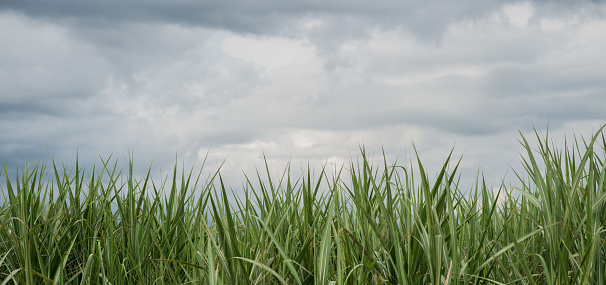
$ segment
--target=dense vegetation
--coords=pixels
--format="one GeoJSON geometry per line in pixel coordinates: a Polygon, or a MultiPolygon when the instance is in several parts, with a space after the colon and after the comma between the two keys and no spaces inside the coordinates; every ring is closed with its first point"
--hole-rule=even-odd
{"type": "Polygon", "coordinates": [[[13,181],[7,176],[3,204],[0,209],[0,284],[512,284],[606,284],[606,278],[606,156],[604,135],[601,129],[590,140],[574,139],[575,145],[558,148],[546,137],[537,136],[539,143],[534,148],[521,136],[525,173],[515,173],[518,179],[511,188],[503,184],[496,193],[480,178],[472,189],[458,189],[457,162],[446,159],[443,167],[432,180],[419,160],[406,167],[384,161],[373,163],[362,149],[360,158],[332,176],[323,171],[317,175],[308,170],[305,176],[292,179],[287,168],[282,177],[257,174],[247,178],[244,195],[234,197],[218,172],[206,178],[189,171],[180,173],[175,168],[173,177],[157,183],[148,178],[134,179],[132,165],[123,173],[108,159],[100,168],[86,172],[77,166],[74,170],[40,164],[24,167],[13,181]]]}

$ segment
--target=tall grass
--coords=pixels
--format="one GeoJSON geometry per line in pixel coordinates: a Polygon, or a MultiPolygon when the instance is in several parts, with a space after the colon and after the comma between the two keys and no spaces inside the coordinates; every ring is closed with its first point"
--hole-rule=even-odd
{"type": "Polygon", "coordinates": [[[309,169],[303,177],[292,178],[288,168],[280,178],[258,173],[248,176],[243,195],[233,197],[218,172],[206,178],[197,173],[174,170],[172,176],[161,182],[151,181],[149,173],[142,179],[134,179],[132,161],[125,174],[108,160],[87,175],[77,164],[74,170],[41,164],[24,167],[13,180],[6,176],[5,202],[0,209],[0,285],[8,284],[606,284],[606,169],[604,165],[606,142],[601,128],[590,140],[576,139],[571,147],[558,148],[545,137],[536,136],[539,142],[534,150],[522,135],[524,173],[516,173],[520,180],[510,189],[503,183],[496,194],[480,177],[472,189],[458,189],[457,163],[450,155],[435,178],[430,178],[420,160],[407,167],[382,161],[374,164],[362,148],[359,159],[330,176],[324,169],[316,176],[309,169]]]}

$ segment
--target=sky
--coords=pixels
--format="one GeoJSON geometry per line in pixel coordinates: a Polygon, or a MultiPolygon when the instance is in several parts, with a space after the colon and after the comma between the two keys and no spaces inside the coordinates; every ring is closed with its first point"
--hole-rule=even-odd
{"type": "Polygon", "coordinates": [[[532,138],[535,129],[544,134],[547,129],[556,144],[575,135],[591,136],[606,120],[606,3],[602,1],[467,1],[382,1],[334,0],[312,1],[244,0],[200,1],[123,0],[95,1],[59,0],[51,1],[3,0],[0,5],[0,157],[10,170],[36,160],[53,161],[74,168],[77,155],[81,166],[98,165],[110,156],[123,165],[133,156],[136,174],[145,174],[151,165],[153,177],[163,177],[177,163],[187,169],[201,165],[205,157],[208,172],[221,165],[221,174],[237,193],[245,175],[255,176],[256,169],[264,169],[264,155],[273,174],[281,173],[289,162],[294,170],[311,166],[318,171],[322,164],[333,170],[359,156],[361,146],[378,161],[384,152],[389,161],[405,165],[415,158],[413,144],[430,175],[436,173],[452,149],[455,159],[461,158],[461,184],[470,185],[480,171],[489,183],[499,185],[502,179],[516,181],[511,169],[521,171],[521,134],[532,138]]]}

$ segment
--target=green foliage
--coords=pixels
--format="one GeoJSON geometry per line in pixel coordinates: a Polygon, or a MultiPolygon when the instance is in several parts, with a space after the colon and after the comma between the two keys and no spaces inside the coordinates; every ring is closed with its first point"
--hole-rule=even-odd
{"type": "Polygon", "coordinates": [[[94,169],[87,175],[77,164],[74,172],[53,163],[50,172],[43,163],[24,167],[14,181],[6,177],[6,189],[2,189],[4,203],[0,208],[0,284],[564,284],[606,284],[606,156],[604,135],[601,128],[589,141],[575,139],[574,147],[560,149],[537,134],[538,147],[535,151],[522,135],[524,174],[516,173],[520,183],[510,189],[503,183],[496,194],[481,178],[472,189],[460,190],[456,180],[458,163],[452,163],[450,154],[435,179],[429,176],[418,158],[414,167],[388,163],[385,159],[375,165],[362,147],[360,159],[330,175],[323,169],[316,178],[310,169],[300,179],[291,179],[289,168],[278,178],[258,173],[252,178],[248,176],[243,196],[230,194],[218,171],[206,178],[174,168],[172,178],[157,183],[151,180],[149,172],[140,180],[134,178],[132,160],[125,174],[107,159],[100,170],[94,169]]]}

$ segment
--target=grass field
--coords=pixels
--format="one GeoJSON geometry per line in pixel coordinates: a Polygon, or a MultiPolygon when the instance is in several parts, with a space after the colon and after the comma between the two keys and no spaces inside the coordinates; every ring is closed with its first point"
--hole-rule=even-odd
{"type": "Polygon", "coordinates": [[[96,169],[66,169],[53,164],[24,166],[16,177],[5,177],[4,202],[0,209],[0,284],[375,284],[606,284],[606,156],[603,129],[590,138],[575,138],[572,144],[560,142],[560,148],[548,138],[538,135],[539,144],[530,146],[525,137],[520,137],[524,173],[515,173],[517,180],[495,192],[480,177],[472,189],[458,189],[457,158],[448,157],[440,172],[430,179],[420,160],[406,167],[383,160],[374,164],[362,149],[359,161],[353,161],[334,176],[324,173],[313,175],[311,169],[302,177],[290,177],[288,168],[280,178],[258,173],[247,176],[246,195],[234,196],[217,173],[206,178],[190,171],[181,172],[175,167],[174,174],[161,182],[134,178],[132,166],[122,172],[109,160],[96,169]]]}

